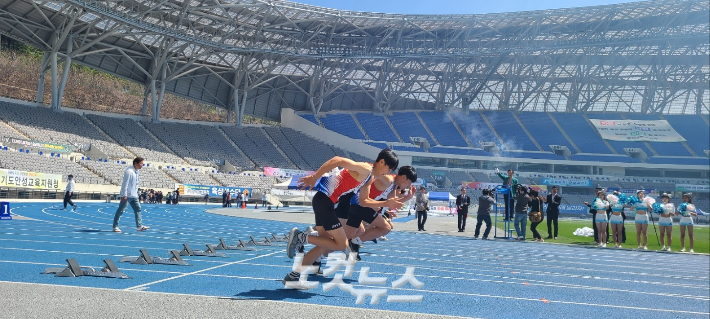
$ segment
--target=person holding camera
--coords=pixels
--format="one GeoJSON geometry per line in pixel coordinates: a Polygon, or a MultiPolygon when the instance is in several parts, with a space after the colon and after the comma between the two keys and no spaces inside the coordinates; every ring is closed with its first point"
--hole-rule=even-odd
{"type": "Polygon", "coordinates": [[[429,199],[426,189],[423,185],[420,189],[420,192],[416,194],[415,204],[415,208],[417,217],[418,225],[418,231],[426,231],[424,228],[424,223],[425,225],[427,217],[427,213],[429,210],[429,199]]]}
{"type": "Polygon", "coordinates": [[[518,179],[514,177],[514,172],[511,168],[507,171],[507,175],[503,175],[496,167],[496,173],[503,181],[503,186],[509,190],[509,194],[504,194],[504,198],[505,216],[504,221],[512,220],[513,216],[513,212],[514,204],[513,200],[511,200],[511,196],[514,197],[519,184],[518,179]]]}
{"type": "Polygon", "coordinates": [[[470,197],[466,193],[466,188],[461,188],[461,194],[457,196],[456,201],[457,210],[458,218],[458,232],[465,232],[466,220],[468,216],[468,208],[470,204],[470,197]]]}
{"type": "Polygon", "coordinates": [[[486,228],[483,235],[483,239],[487,241],[492,225],[490,214],[491,215],[493,208],[496,203],[492,197],[494,192],[490,190],[484,189],[483,191],[483,195],[479,197],[478,203],[477,218],[477,222],[475,230],[474,239],[478,239],[480,233],[480,229],[483,221],[487,222],[486,223],[486,228]]]}
{"type": "Polygon", "coordinates": [[[517,193],[515,197],[515,214],[514,225],[516,232],[517,236],[516,240],[524,241],[525,240],[527,220],[528,205],[531,199],[528,193],[527,188],[523,187],[518,187],[517,193]]]}

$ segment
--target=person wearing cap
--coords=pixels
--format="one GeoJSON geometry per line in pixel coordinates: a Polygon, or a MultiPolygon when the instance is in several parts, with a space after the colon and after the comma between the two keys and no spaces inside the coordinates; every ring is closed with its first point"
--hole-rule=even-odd
{"type": "Polygon", "coordinates": [[[74,208],[72,209],[76,211],[77,205],[75,205],[71,199],[75,190],[75,182],[73,178],[73,175],[69,174],[67,178],[68,179],[65,191],[63,202],[63,206],[64,206],[62,210],[66,210],[67,206],[67,204],[69,204],[74,208]]]}

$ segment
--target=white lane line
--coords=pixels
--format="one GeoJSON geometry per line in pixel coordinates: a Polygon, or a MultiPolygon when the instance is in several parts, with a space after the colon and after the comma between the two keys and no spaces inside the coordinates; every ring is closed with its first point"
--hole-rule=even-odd
{"type": "Polygon", "coordinates": [[[248,261],[273,255],[281,252],[279,251],[243,260],[233,262],[222,265],[212,267],[197,271],[181,275],[160,280],[139,285],[130,287],[123,290],[133,290],[159,283],[176,279],[188,276],[197,274],[231,265],[238,264],[248,261]]]}

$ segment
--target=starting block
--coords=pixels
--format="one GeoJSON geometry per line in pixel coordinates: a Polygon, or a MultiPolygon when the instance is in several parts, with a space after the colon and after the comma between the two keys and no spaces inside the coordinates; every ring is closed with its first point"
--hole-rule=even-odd
{"type": "Polygon", "coordinates": [[[110,278],[123,279],[132,279],[125,274],[120,272],[112,259],[104,259],[105,267],[99,271],[94,270],[92,267],[81,267],[75,258],[71,258],[66,260],[69,265],[65,268],[48,268],[41,274],[55,274],[56,277],[73,277],[86,276],[110,278]]]}
{"type": "Polygon", "coordinates": [[[183,256],[195,256],[218,257],[228,257],[224,254],[215,252],[211,245],[207,245],[207,249],[206,251],[196,250],[192,250],[189,244],[184,243],[186,244],[183,244],[184,248],[183,249],[179,254],[183,256]]]}
{"type": "Polygon", "coordinates": [[[287,235],[283,237],[277,236],[277,235],[272,233],[272,236],[271,241],[276,242],[287,242],[288,240],[288,235],[287,235]]]}
{"type": "Polygon", "coordinates": [[[266,236],[264,240],[258,240],[260,241],[255,240],[253,236],[249,236],[251,241],[247,242],[247,245],[262,246],[270,246],[272,245],[271,241],[267,238],[266,239],[266,236]]]}
{"type": "MultiPolygon", "coordinates": [[[[256,249],[252,247],[248,247],[242,240],[239,240],[239,244],[237,245],[227,245],[224,240],[221,238],[219,239],[220,243],[219,244],[213,247],[213,249],[218,250],[237,250],[252,251],[256,250],[256,249]]],[[[207,245],[211,247],[213,246],[209,245],[207,245]]]]}
{"type": "Polygon", "coordinates": [[[180,251],[174,250],[170,250],[171,257],[168,259],[163,259],[159,257],[151,257],[145,248],[140,250],[141,255],[138,257],[125,257],[121,258],[119,262],[130,262],[133,264],[147,265],[150,264],[157,264],[174,265],[191,266],[185,261],[184,261],[180,255],[180,251]]]}

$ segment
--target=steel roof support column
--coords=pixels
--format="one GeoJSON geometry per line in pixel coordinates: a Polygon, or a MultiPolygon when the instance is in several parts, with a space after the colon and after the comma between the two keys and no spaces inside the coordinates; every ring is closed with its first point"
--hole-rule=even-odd
{"type": "Polygon", "coordinates": [[[705,88],[707,86],[707,82],[703,81],[698,81],[702,84],[696,91],[696,92],[695,114],[700,115],[701,115],[703,110],[702,107],[703,103],[702,100],[705,88]]]}
{"type": "Polygon", "coordinates": [[[40,68],[40,73],[38,83],[37,95],[36,102],[42,104],[43,102],[44,86],[45,76],[47,69],[50,55],[49,52],[44,52],[42,62],[40,68]]]}
{"type": "Polygon", "coordinates": [[[323,88],[325,84],[323,76],[323,66],[324,62],[321,58],[315,65],[312,72],[308,95],[308,103],[315,117],[319,113],[322,107],[324,98],[323,93],[323,88]]]}
{"type": "Polygon", "coordinates": [[[71,64],[71,59],[70,55],[72,50],[73,45],[71,39],[67,44],[67,54],[64,61],[64,66],[63,73],[59,84],[58,95],[57,110],[61,109],[62,102],[69,73],[71,64]]]}
{"type": "Polygon", "coordinates": [[[57,52],[51,52],[50,54],[51,70],[50,68],[51,82],[51,92],[52,96],[51,107],[54,110],[59,110],[59,106],[57,106],[58,100],[58,87],[57,82],[58,84],[57,67],[57,52]]]}
{"type": "Polygon", "coordinates": [[[152,87],[153,93],[152,91],[153,101],[153,111],[152,116],[153,122],[160,122],[160,112],[162,107],[162,103],[164,98],[165,86],[165,82],[167,70],[167,63],[164,62],[161,67],[160,86],[160,91],[156,100],[156,82],[154,79],[152,82],[152,87]]]}
{"type": "Polygon", "coordinates": [[[238,127],[242,127],[243,125],[242,121],[243,123],[244,114],[246,106],[247,98],[247,93],[249,86],[248,72],[247,74],[246,70],[243,75],[243,83],[244,81],[243,88],[241,105],[238,106],[238,111],[235,125],[238,127]]]}

